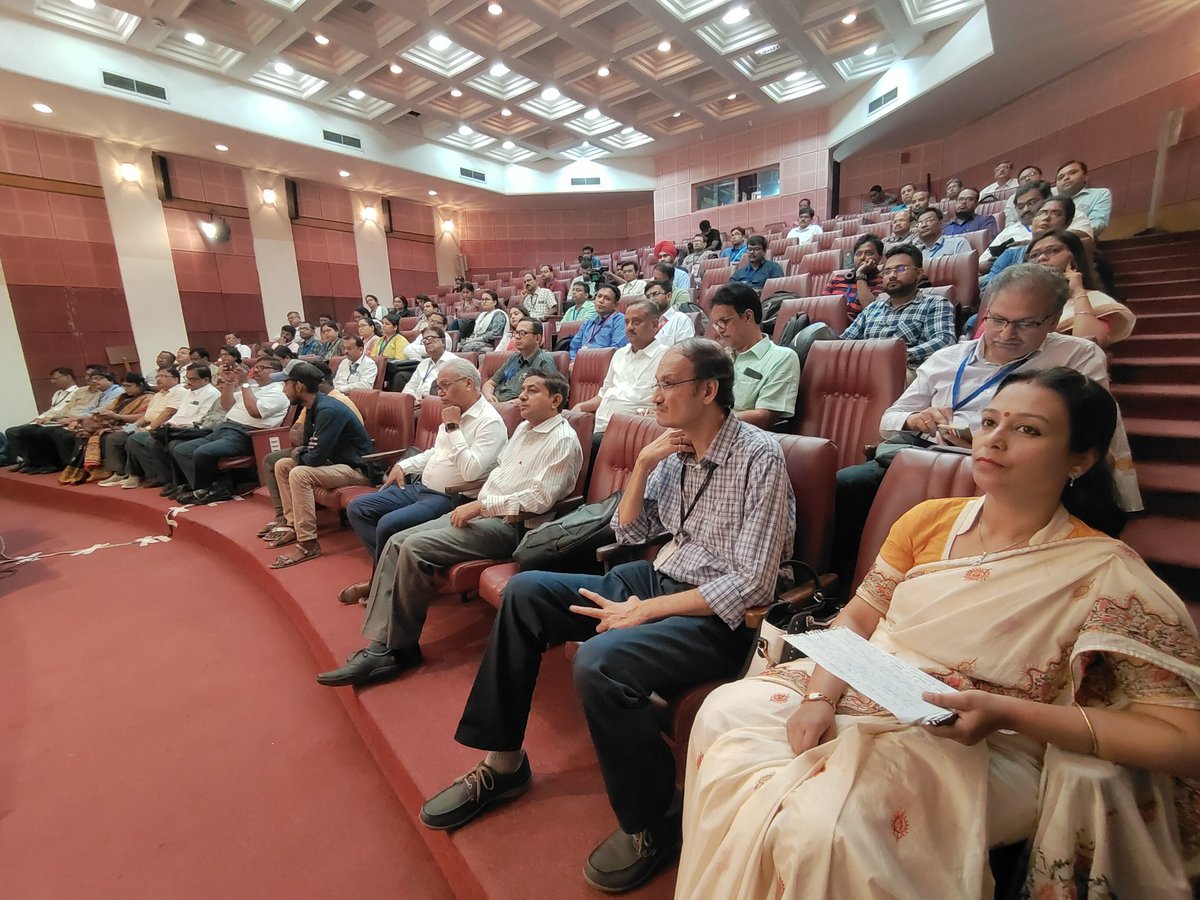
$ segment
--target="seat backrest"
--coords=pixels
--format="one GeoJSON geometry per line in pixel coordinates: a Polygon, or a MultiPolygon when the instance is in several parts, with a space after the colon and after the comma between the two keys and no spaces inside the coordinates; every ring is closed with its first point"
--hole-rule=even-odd
{"type": "Polygon", "coordinates": [[[522,420],[519,409],[516,405],[504,404],[499,407],[498,411],[505,424],[510,438],[522,420]]]}
{"type": "MultiPolygon", "coordinates": [[[[887,237],[891,231],[891,225],[890,218],[886,220],[870,222],[863,226],[860,233],[870,233],[882,239],[887,237]]],[[[871,214],[875,216],[880,214],[871,214]]]]}
{"type": "Polygon", "coordinates": [[[715,267],[707,270],[702,273],[701,284],[701,290],[704,291],[711,287],[720,285],[729,282],[732,276],[734,269],[730,266],[726,265],[721,267],[715,267]]]}
{"type": "Polygon", "coordinates": [[[789,321],[798,313],[803,312],[808,316],[810,323],[823,322],[840,335],[848,326],[849,320],[845,300],[840,295],[827,296],[790,298],[783,301],[777,315],[772,340],[778,344],[789,321]]]}
{"type": "Polygon", "coordinates": [[[801,374],[800,390],[801,410],[794,426],[795,433],[827,438],[837,444],[839,468],[864,462],[864,446],[879,442],[880,418],[904,390],[906,375],[906,346],[900,339],[872,339],[853,341],[820,341],[812,345],[801,374]]]}
{"type": "Polygon", "coordinates": [[[352,401],[363,417],[363,423],[369,435],[373,435],[377,418],[379,390],[352,390],[347,393],[348,398],[352,401]]]}
{"type": "Polygon", "coordinates": [[[568,409],[563,412],[563,416],[574,429],[579,440],[582,453],[582,465],[576,481],[569,495],[571,497],[582,497],[586,480],[590,467],[592,451],[592,442],[594,430],[594,417],[592,413],[568,409]]]}
{"type": "Polygon", "coordinates": [[[479,367],[481,378],[485,382],[494,376],[503,366],[508,359],[512,356],[512,352],[506,351],[490,351],[485,353],[481,357],[479,367]]]}
{"type": "Polygon", "coordinates": [[[551,355],[557,367],[562,375],[569,380],[570,378],[570,362],[569,351],[556,351],[551,353],[551,355]]]}
{"type": "Polygon", "coordinates": [[[961,306],[974,309],[977,305],[979,297],[978,282],[978,252],[973,251],[942,256],[926,262],[923,267],[925,275],[933,286],[953,285],[955,289],[955,301],[961,306]]]}
{"type": "Polygon", "coordinates": [[[797,275],[786,275],[782,277],[770,278],[765,281],[761,296],[761,300],[765,301],[779,291],[787,291],[800,296],[808,296],[808,282],[809,278],[807,274],[799,274],[797,275]]]}
{"type": "Polygon", "coordinates": [[[809,563],[819,572],[827,571],[831,546],[838,459],[838,450],[830,440],[817,437],[781,434],[774,434],[783,450],[788,473],[796,500],[796,530],[793,557],[809,563]]]}
{"type": "Polygon", "coordinates": [[[903,514],[924,500],[938,498],[972,496],[978,493],[971,474],[972,459],[966,454],[905,448],[894,456],[873,502],[862,533],[852,587],[856,589],[869,570],[892,526],[903,514]]]}
{"type": "Polygon", "coordinates": [[[786,238],[782,238],[769,241],[768,246],[768,258],[775,259],[784,253],[791,242],[786,238]]]}
{"type": "Polygon", "coordinates": [[[372,360],[376,363],[377,371],[374,386],[375,390],[382,390],[386,381],[387,373],[387,367],[388,359],[383,357],[375,356],[371,356],[372,360]]]}
{"type": "Polygon", "coordinates": [[[977,253],[982,254],[991,243],[991,232],[985,229],[959,234],[977,253]]]}
{"type": "Polygon", "coordinates": [[[375,451],[403,450],[412,445],[414,430],[414,397],[410,394],[399,392],[380,392],[378,399],[374,431],[368,431],[373,440],[375,451]]]}
{"type": "Polygon", "coordinates": [[[413,439],[411,446],[424,450],[430,449],[433,445],[442,422],[443,401],[441,397],[435,396],[427,396],[422,400],[415,427],[413,439]]]}
{"type": "Polygon", "coordinates": [[[726,267],[729,265],[727,258],[717,257],[712,257],[700,260],[699,268],[702,273],[710,269],[726,267]]]}
{"type": "Polygon", "coordinates": [[[835,251],[830,250],[826,251],[809,252],[800,260],[800,273],[827,274],[832,272],[840,266],[840,254],[835,251]]]}
{"type": "Polygon", "coordinates": [[[603,384],[616,348],[590,348],[580,350],[576,358],[574,367],[570,370],[570,407],[574,408],[580,403],[595,397],[603,384]]]}
{"type": "Polygon", "coordinates": [[[565,338],[572,337],[579,331],[583,324],[582,320],[576,320],[569,322],[559,322],[556,328],[555,341],[565,338]]]}
{"type": "Polygon", "coordinates": [[[821,251],[827,251],[832,249],[835,241],[843,235],[841,229],[825,229],[821,235],[819,235],[816,242],[818,247],[821,251]]]}
{"type": "Polygon", "coordinates": [[[666,430],[651,416],[639,416],[619,413],[612,416],[606,428],[597,455],[587,496],[587,502],[597,502],[624,488],[638,455],[644,446],[655,439],[666,430]]]}
{"type": "Polygon", "coordinates": [[[831,249],[837,252],[844,258],[846,254],[852,252],[855,242],[858,240],[859,234],[851,234],[837,238],[832,242],[831,249]]]}

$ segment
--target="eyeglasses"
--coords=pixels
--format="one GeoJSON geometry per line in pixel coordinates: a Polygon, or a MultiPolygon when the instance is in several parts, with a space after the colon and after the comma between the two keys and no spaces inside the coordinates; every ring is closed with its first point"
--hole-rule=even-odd
{"type": "Polygon", "coordinates": [[[881,270],[883,275],[900,275],[915,267],[909,265],[902,265],[904,264],[886,268],[881,270]]]}
{"type": "Polygon", "coordinates": [[[431,336],[423,336],[421,340],[425,344],[434,344],[443,343],[443,339],[437,336],[429,335],[431,336]]]}
{"type": "Polygon", "coordinates": [[[738,318],[736,315],[731,315],[716,319],[711,321],[715,329],[719,331],[723,331],[728,327],[729,323],[738,318]]]}
{"type": "Polygon", "coordinates": [[[696,378],[677,381],[655,381],[652,385],[653,392],[665,392],[674,387],[685,384],[708,379],[696,378]]]}
{"type": "Polygon", "coordinates": [[[531,329],[522,329],[518,328],[514,329],[514,333],[518,335],[532,335],[536,333],[531,329]]]}
{"type": "Polygon", "coordinates": [[[666,292],[661,290],[657,290],[652,292],[647,292],[644,296],[648,299],[654,299],[660,297],[666,296],[666,292]]]}
{"type": "Polygon", "coordinates": [[[1067,249],[1064,245],[1058,244],[1059,245],[1042,246],[1038,248],[1028,251],[1027,259],[1034,261],[1040,261],[1064,251],[1067,249]]]}
{"type": "Polygon", "coordinates": [[[467,377],[460,377],[460,378],[449,380],[450,381],[439,380],[435,382],[436,387],[443,393],[444,393],[456,383],[469,380],[467,377]]]}
{"type": "Polygon", "coordinates": [[[1039,197],[1023,202],[1014,201],[1014,205],[1019,209],[1028,209],[1036,206],[1041,203],[1043,198],[1039,197]]]}
{"type": "Polygon", "coordinates": [[[1053,316],[1048,316],[1041,320],[1026,319],[1016,320],[1010,320],[1003,317],[988,314],[984,319],[985,324],[1000,332],[1011,326],[1016,332],[1020,332],[1034,329],[1042,325],[1053,316]]]}

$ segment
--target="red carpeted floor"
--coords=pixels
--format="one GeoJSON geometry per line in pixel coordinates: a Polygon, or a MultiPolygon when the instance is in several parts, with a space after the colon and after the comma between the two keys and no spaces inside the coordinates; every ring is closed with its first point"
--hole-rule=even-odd
{"type": "MultiPolygon", "coordinates": [[[[213,553],[184,539],[165,544],[119,548],[25,564],[0,583],[0,898],[23,898],[400,897],[438,898],[454,896],[410,819],[346,717],[334,693],[314,684],[312,656],[281,612],[213,553]]],[[[0,498],[0,532],[11,555],[79,548],[156,533],[139,526],[0,498]]]]}

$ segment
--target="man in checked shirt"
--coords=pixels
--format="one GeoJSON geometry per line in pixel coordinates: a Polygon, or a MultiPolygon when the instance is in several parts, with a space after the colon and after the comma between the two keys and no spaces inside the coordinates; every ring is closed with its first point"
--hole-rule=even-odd
{"type": "Polygon", "coordinates": [[[674,345],[661,357],[652,396],[658,422],[670,429],[639,453],[612,524],[621,543],[639,543],[664,532],[673,535],[653,563],[644,560],[618,566],[602,577],[528,571],[512,577],[455,738],[461,743],[490,752],[475,768],[425,803],[420,817],[427,826],[444,830],[461,826],[495,802],[524,793],[533,778],[522,744],[542,653],[566,641],[585,641],[573,661],[575,679],[619,828],[592,852],[584,870],[585,880],[604,891],[625,891],[648,879],[669,862],[680,842],[680,802],[675,790],[675,764],[649,700],[652,693],[667,695],[713,679],[736,677],[755,636],[743,622],[745,610],[771,601],[782,563],[794,540],[795,503],[780,446],[771,436],[733,415],[733,366],[719,343],[694,337],[674,345]]]}

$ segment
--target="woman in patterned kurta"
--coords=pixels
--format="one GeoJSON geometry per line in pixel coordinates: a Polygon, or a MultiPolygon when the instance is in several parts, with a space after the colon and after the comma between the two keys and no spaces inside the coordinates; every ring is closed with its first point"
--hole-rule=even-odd
{"type": "Polygon", "coordinates": [[[927,698],[960,714],[950,727],[907,726],[806,659],[714,691],[700,712],[692,733],[685,799],[684,846],[676,892],[678,898],[991,898],[988,848],[1031,839],[1031,864],[1026,889],[1036,899],[1068,896],[1190,898],[1189,880],[1200,864],[1200,808],[1191,778],[1200,775],[1200,658],[1195,627],[1181,602],[1127,546],[1085,523],[1113,523],[1112,479],[1100,455],[1111,437],[1117,411],[1106,391],[1067,369],[1008,378],[986,413],[974,446],[974,474],[983,498],[928,501],[908,512],[893,527],[872,570],[837,622],[961,691],[927,698]]]}

